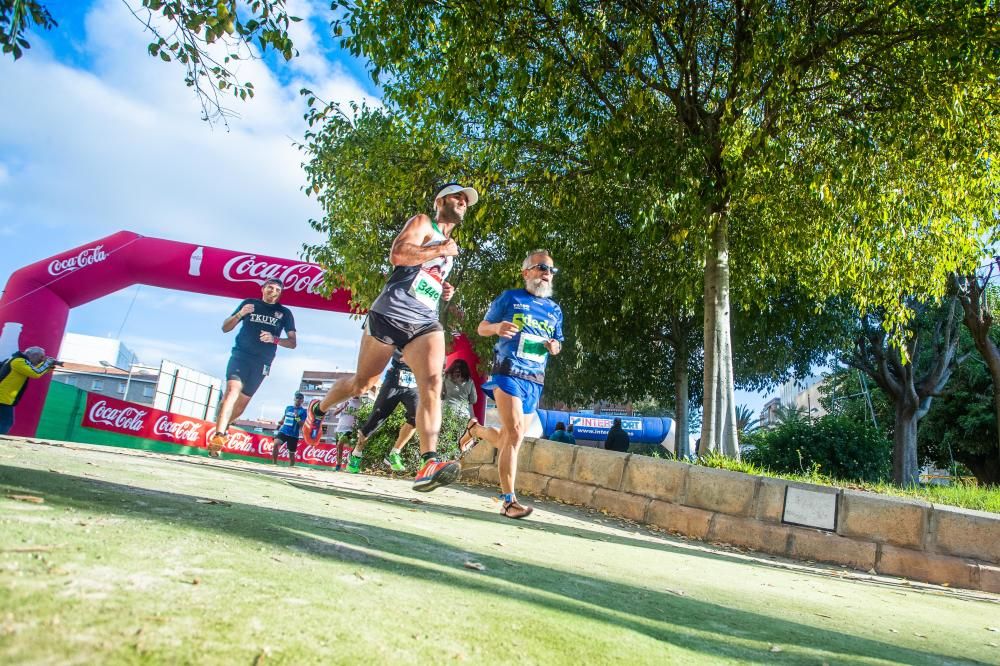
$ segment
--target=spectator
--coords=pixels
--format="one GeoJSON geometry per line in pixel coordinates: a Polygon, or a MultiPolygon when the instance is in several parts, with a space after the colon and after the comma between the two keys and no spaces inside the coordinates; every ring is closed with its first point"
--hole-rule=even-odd
{"type": "Polygon", "coordinates": [[[7,434],[14,425],[14,409],[25,391],[29,379],[39,378],[51,371],[55,365],[62,365],[53,358],[46,356],[44,349],[36,346],[27,348],[22,352],[16,352],[0,366],[0,434],[7,434]]]}
{"type": "Polygon", "coordinates": [[[570,444],[575,444],[576,442],[575,437],[567,431],[564,422],[561,421],[556,424],[554,432],[547,438],[550,440],[570,444]]]}
{"type": "Polygon", "coordinates": [[[477,393],[468,365],[464,360],[458,359],[446,371],[443,384],[443,398],[445,403],[450,406],[456,414],[466,420],[471,416],[473,408],[477,401],[477,393]]]}
{"type": "Polygon", "coordinates": [[[615,418],[613,426],[610,430],[605,441],[605,449],[614,451],[627,452],[630,444],[630,439],[628,434],[623,430],[620,418],[615,418]]]}

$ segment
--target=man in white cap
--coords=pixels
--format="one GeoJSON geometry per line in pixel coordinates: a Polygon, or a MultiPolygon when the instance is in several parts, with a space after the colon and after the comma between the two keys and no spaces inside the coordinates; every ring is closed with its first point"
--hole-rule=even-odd
{"type": "Polygon", "coordinates": [[[445,350],[444,330],[439,321],[438,307],[440,300],[450,301],[455,289],[446,280],[460,249],[450,235],[462,221],[468,207],[475,204],[479,197],[475,189],[449,182],[439,189],[434,200],[435,220],[422,213],[410,218],[392,244],[389,259],[394,268],[383,290],[370,308],[364,327],[355,374],[337,381],[323,399],[311,401],[305,426],[307,430],[322,419],[328,409],[349,398],[360,396],[376,384],[395,350],[400,350],[416,381],[418,394],[416,424],[419,435],[423,463],[414,481],[414,491],[427,492],[456,480],[460,470],[458,462],[438,460],[436,450],[441,422],[441,399],[445,350]]]}
{"type": "Polygon", "coordinates": [[[62,364],[53,358],[47,356],[44,349],[33,345],[22,352],[18,351],[0,365],[0,434],[7,434],[14,425],[14,410],[26,389],[29,380],[39,378],[53,370],[55,366],[62,364]]]}

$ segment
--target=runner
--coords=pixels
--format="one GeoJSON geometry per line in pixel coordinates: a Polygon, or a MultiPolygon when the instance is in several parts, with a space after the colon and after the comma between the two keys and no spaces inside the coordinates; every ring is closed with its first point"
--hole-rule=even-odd
{"type": "Polygon", "coordinates": [[[442,369],[445,357],[444,331],[438,320],[438,304],[441,299],[450,300],[455,288],[445,281],[460,250],[450,234],[462,221],[467,208],[478,201],[478,193],[474,189],[451,183],[439,190],[434,201],[436,221],[421,213],[410,218],[392,244],[389,259],[394,268],[383,290],[369,310],[360,347],[356,373],[335,383],[322,400],[312,402],[307,417],[307,429],[331,407],[347,398],[359,395],[374,385],[389,361],[394,349],[401,350],[415,377],[418,393],[416,425],[419,432],[423,464],[415,479],[414,490],[427,492],[452,482],[458,477],[460,466],[456,461],[438,461],[436,450],[441,420],[442,369]]]}
{"type": "Polygon", "coordinates": [[[369,417],[359,430],[358,439],[347,465],[347,471],[351,473],[359,473],[365,446],[368,440],[384,423],[400,403],[404,405],[406,421],[401,428],[393,448],[383,461],[392,471],[401,472],[405,470],[400,452],[416,431],[417,387],[415,378],[411,370],[402,359],[402,353],[397,349],[393,354],[389,366],[369,417]]]}
{"type": "Polygon", "coordinates": [[[507,290],[494,300],[476,331],[483,337],[498,336],[491,376],[482,388],[492,389],[501,425],[500,429],[482,426],[474,417],[469,420],[466,431],[459,440],[459,448],[465,452],[479,439],[486,439],[498,449],[498,469],[502,492],[502,515],[514,519],[528,516],[533,509],[518,502],[515,492],[515,480],[518,453],[529,417],[536,410],[544,382],[544,376],[548,355],[560,354],[563,337],[561,308],[551,299],[553,278],[558,271],[548,250],[535,250],[528,254],[522,264],[523,289],[507,290]]]}
{"type": "Polygon", "coordinates": [[[239,418],[267,375],[278,346],[293,349],[297,346],[294,319],[291,311],[278,303],[283,289],[283,282],[272,278],[264,281],[262,287],[262,299],[253,298],[242,301],[234,312],[223,321],[222,331],[228,333],[242,322],[226,371],[227,384],[225,396],[219,406],[215,433],[209,441],[209,456],[218,457],[227,440],[229,423],[239,418]],[[287,337],[280,338],[282,331],[287,332],[287,337]]]}
{"type": "Polygon", "coordinates": [[[284,443],[288,451],[290,466],[294,466],[297,448],[301,432],[301,426],[307,412],[303,406],[304,395],[297,391],[294,395],[294,403],[285,409],[279,429],[275,434],[272,449],[272,462],[277,465],[280,444],[284,443]]]}
{"type": "Polygon", "coordinates": [[[355,397],[348,400],[338,409],[339,415],[335,430],[337,463],[335,467],[336,471],[340,471],[344,465],[344,453],[351,451],[351,437],[354,432],[356,423],[356,413],[361,404],[361,400],[355,397]]]}

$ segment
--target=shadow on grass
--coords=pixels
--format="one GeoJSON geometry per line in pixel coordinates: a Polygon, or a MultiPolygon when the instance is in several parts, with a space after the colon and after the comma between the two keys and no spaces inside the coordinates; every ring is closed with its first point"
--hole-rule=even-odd
{"type": "Polygon", "coordinates": [[[796,653],[790,646],[824,653],[833,658],[877,658],[912,664],[938,664],[949,656],[917,651],[757,613],[734,609],[682,596],[520,562],[514,563],[487,553],[475,553],[473,557],[487,568],[474,574],[461,568],[467,552],[435,539],[357,522],[332,519],[305,513],[237,503],[222,505],[197,504],[195,496],[161,491],[64,474],[0,465],[0,482],[13,491],[44,496],[48,504],[92,512],[99,511],[176,524],[211,533],[223,532],[249,540],[302,550],[316,557],[353,562],[378,570],[490,596],[499,597],[599,622],[704,654],[770,662],[813,660],[821,655],[796,653]],[[733,642],[751,640],[784,645],[787,651],[775,653],[733,642]],[[170,516],[159,512],[170,508],[170,516]]]}

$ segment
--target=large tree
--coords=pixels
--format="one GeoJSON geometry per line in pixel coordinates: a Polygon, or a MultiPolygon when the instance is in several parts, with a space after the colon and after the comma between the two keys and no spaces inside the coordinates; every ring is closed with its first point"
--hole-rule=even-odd
{"type": "Polygon", "coordinates": [[[879,387],[892,404],[894,413],[892,432],[893,440],[893,482],[903,485],[913,485],[919,482],[917,431],[919,422],[928,412],[935,397],[943,391],[953,373],[967,357],[967,353],[960,353],[961,307],[953,296],[942,305],[909,301],[914,313],[905,343],[899,346],[887,333],[883,321],[874,313],[862,317],[853,352],[841,358],[844,363],[867,374],[879,387]]]}
{"type": "MultiPolygon", "coordinates": [[[[968,267],[985,213],[992,161],[983,157],[983,121],[996,113],[996,3],[959,0],[760,0],[604,2],[593,0],[487,0],[423,3],[406,0],[338,0],[342,18],[334,27],[355,55],[367,57],[390,105],[417,126],[461,138],[490,164],[502,165],[517,178],[538,173],[554,182],[596,171],[615,176],[623,193],[636,186],[649,194],[631,223],[646,232],[649,242],[668,246],[683,241],[703,270],[704,383],[702,439],[706,449],[737,455],[731,327],[730,265],[767,283],[789,273],[799,276],[815,302],[848,291],[859,308],[880,307],[889,328],[899,331],[909,315],[897,293],[940,293],[945,274],[968,267]]],[[[608,224],[606,238],[613,238],[618,229],[608,224]]]]}

